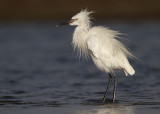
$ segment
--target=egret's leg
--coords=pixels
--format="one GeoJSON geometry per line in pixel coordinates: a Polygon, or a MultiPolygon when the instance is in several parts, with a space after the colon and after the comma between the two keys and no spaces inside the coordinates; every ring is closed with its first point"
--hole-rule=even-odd
{"type": "Polygon", "coordinates": [[[113,99],[113,104],[115,101],[116,90],[117,82],[117,77],[114,75],[113,74],[114,80],[114,86],[113,99]]]}
{"type": "Polygon", "coordinates": [[[109,72],[109,78],[107,86],[103,99],[103,104],[105,102],[108,91],[109,88],[112,81],[112,76],[109,72]]]}

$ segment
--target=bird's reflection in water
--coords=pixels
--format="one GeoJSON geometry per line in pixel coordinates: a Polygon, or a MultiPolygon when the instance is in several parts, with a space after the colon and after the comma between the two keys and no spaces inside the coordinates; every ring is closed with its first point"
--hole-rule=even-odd
{"type": "Polygon", "coordinates": [[[99,107],[96,109],[89,109],[77,111],[76,114],[135,114],[134,111],[133,107],[131,106],[115,106],[111,105],[111,106],[106,105],[108,106],[99,107]]]}

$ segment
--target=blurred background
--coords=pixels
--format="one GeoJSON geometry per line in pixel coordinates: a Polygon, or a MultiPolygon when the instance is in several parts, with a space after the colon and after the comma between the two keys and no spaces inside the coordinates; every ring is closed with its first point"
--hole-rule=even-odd
{"type": "MultiPolygon", "coordinates": [[[[76,114],[80,113],[91,114],[101,113],[120,114],[148,114],[152,113],[156,114],[160,114],[160,77],[160,64],[159,60],[160,56],[160,0],[0,0],[0,113],[5,114],[24,113],[53,114],[76,114]],[[86,9],[87,7],[89,11],[96,11],[93,15],[94,19],[94,25],[101,25],[125,34],[121,36],[125,39],[118,39],[123,42],[140,61],[129,60],[136,72],[134,76],[125,77],[123,72],[117,73],[118,81],[116,100],[117,104],[116,106],[109,103],[105,106],[101,102],[107,83],[108,76],[104,73],[98,70],[93,64],[91,58],[87,61],[79,60],[78,56],[74,52],[71,44],[73,31],[75,27],[64,26],[59,28],[55,25],[65,20],[68,20],[82,9],[86,9]]],[[[111,101],[113,87],[111,87],[108,97],[111,101]]]]}
{"type": "Polygon", "coordinates": [[[159,19],[160,17],[160,9],[159,4],[160,6],[160,1],[158,0],[22,0],[1,0],[0,3],[0,14],[1,12],[0,19],[3,20],[52,20],[66,18],[70,17],[74,14],[78,12],[82,9],[88,8],[89,10],[93,10],[97,12],[96,16],[100,19],[104,19],[102,18],[109,19],[118,18],[125,19],[159,19]]]}

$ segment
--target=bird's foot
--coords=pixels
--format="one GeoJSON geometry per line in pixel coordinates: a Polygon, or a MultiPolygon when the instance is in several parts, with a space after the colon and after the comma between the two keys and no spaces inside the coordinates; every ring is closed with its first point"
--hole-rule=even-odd
{"type": "Polygon", "coordinates": [[[111,99],[103,99],[102,102],[104,104],[111,103],[115,103],[115,100],[111,99]]]}

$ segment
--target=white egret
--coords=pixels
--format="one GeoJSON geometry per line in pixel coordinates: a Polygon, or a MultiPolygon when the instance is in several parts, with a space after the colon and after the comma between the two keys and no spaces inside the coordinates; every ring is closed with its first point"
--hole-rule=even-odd
{"type": "Polygon", "coordinates": [[[113,77],[114,82],[113,101],[114,103],[115,101],[115,95],[116,91],[117,79],[114,72],[117,70],[123,70],[126,76],[135,74],[135,72],[133,68],[130,64],[127,58],[127,57],[134,58],[134,57],[131,53],[120,41],[116,39],[121,33],[118,32],[101,26],[97,26],[93,27],[91,25],[91,18],[90,14],[94,12],[90,12],[86,10],[82,10],[82,11],[71,18],[71,20],[67,22],[64,22],[57,26],[68,24],[72,26],[76,26],[75,30],[73,34],[73,38],[72,43],[74,48],[78,51],[80,56],[85,57],[86,57],[90,56],[92,59],[94,63],[100,70],[105,72],[109,74],[109,79],[105,93],[103,99],[103,104],[106,100],[106,97],[113,77]]]}

